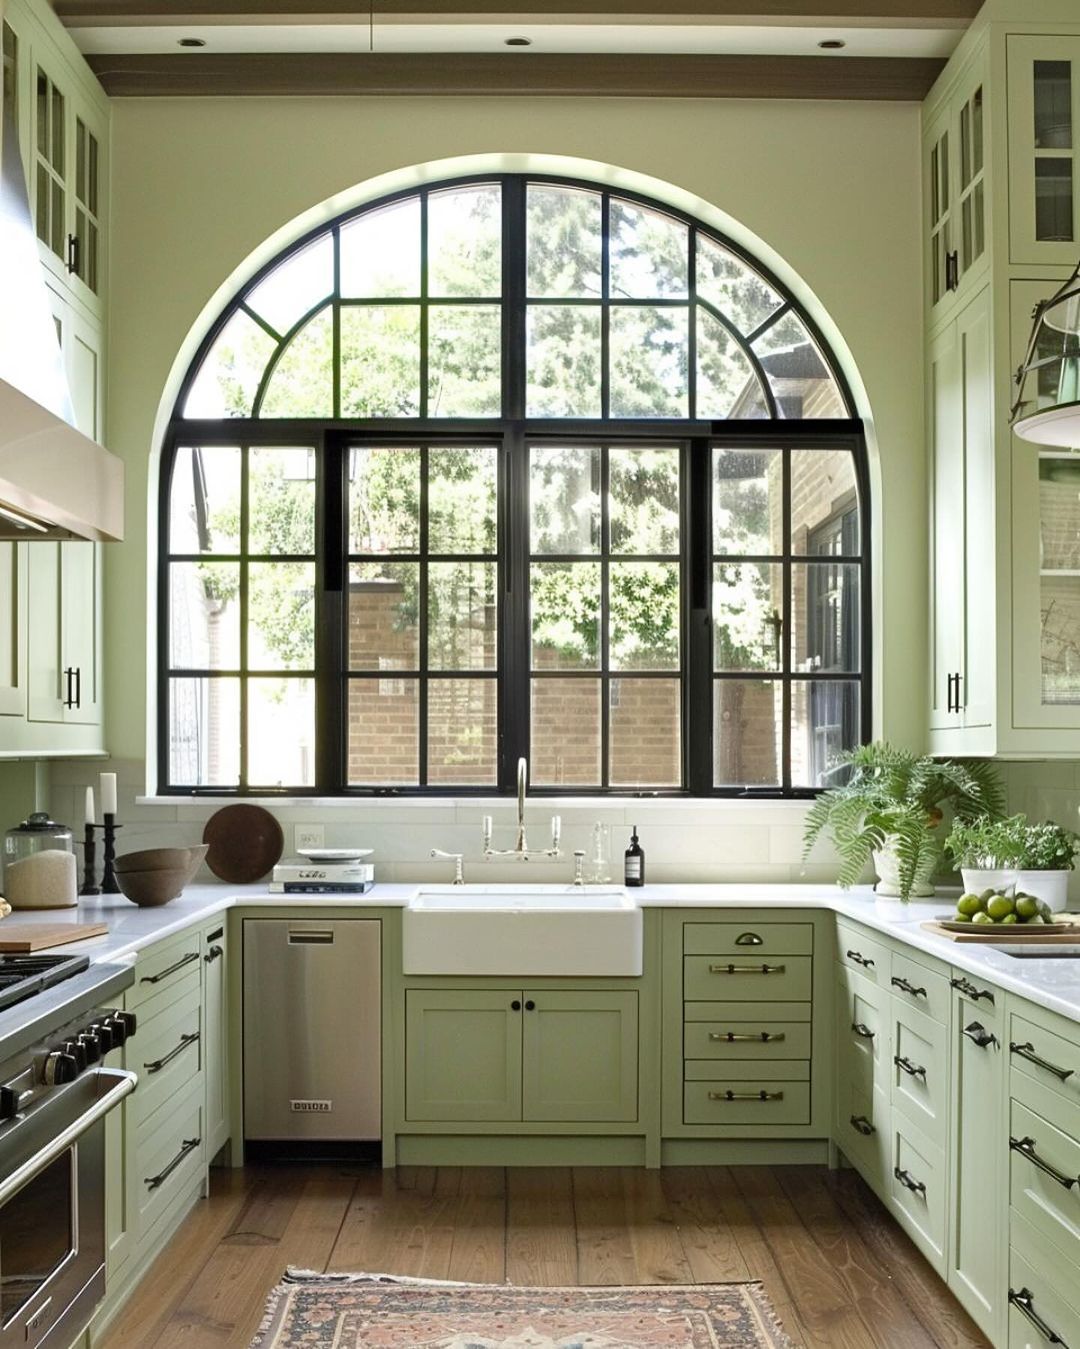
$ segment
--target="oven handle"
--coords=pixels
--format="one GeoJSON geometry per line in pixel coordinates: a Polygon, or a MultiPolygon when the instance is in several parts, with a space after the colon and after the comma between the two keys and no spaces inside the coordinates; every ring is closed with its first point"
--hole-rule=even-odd
{"type": "Polygon", "coordinates": [[[68,1125],[38,1152],[0,1182],[0,1207],[32,1179],[60,1156],[88,1130],[108,1113],[136,1088],[138,1079],[134,1073],[113,1069],[100,1069],[97,1076],[113,1084],[94,1103],[91,1107],[68,1125]]]}

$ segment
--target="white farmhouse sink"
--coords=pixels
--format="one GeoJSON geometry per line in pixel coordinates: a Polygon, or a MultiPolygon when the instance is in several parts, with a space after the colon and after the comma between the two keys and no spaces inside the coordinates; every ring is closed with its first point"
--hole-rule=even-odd
{"type": "Polygon", "coordinates": [[[428,888],[419,890],[403,913],[403,966],[405,974],[524,976],[639,976],[642,972],[642,914],[634,899],[620,888],[505,884],[428,888]]]}

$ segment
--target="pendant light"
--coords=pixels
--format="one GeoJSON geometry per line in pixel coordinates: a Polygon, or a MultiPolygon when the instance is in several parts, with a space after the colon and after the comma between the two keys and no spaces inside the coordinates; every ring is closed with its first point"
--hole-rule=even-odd
{"type": "Polygon", "coordinates": [[[1017,394],[1010,415],[1013,430],[1018,437],[1033,443],[1063,447],[1080,447],[1080,266],[1079,262],[1072,275],[1051,297],[1038,303],[1033,312],[1033,327],[1023,362],[1015,376],[1017,394]]]}

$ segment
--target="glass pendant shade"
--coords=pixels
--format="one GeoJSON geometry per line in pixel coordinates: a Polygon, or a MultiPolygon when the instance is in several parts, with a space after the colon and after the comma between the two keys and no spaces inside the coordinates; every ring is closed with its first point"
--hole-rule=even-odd
{"type": "Polygon", "coordinates": [[[1034,323],[1023,363],[1016,374],[1017,396],[1011,411],[1012,430],[1021,438],[1034,443],[1063,447],[1080,447],[1080,267],[1079,263],[1072,276],[1053,296],[1037,305],[1033,315],[1034,323]]]}

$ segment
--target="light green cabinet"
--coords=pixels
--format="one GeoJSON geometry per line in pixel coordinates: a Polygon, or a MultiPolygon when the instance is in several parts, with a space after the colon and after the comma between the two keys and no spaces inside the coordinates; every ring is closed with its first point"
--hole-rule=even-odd
{"type": "Polygon", "coordinates": [[[520,990],[430,990],[410,989],[406,994],[406,1119],[413,1121],[512,1121],[521,1119],[522,1000],[520,990]]]}
{"type": "Polygon", "coordinates": [[[638,1114],[638,1049],[637,996],[636,992],[562,992],[551,990],[525,991],[523,1020],[522,1113],[524,1120],[540,1122],[634,1121],[638,1114]]]}
{"type": "Polygon", "coordinates": [[[203,976],[202,1019],[203,1058],[206,1087],[206,1156],[211,1161],[229,1141],[231,1133],[230,1096],[228,935],[225,919],[221,917],[204,930],[202,948],[203,976]]]}
{"type": "MultiPolygon", "coordinates": [[[[25,719],[27,712],[27,683],[26,660],[28,550],[26,543],[0,542],[0,718],[8,717],[25,719]]],[[[2,722],[0,722],[0,744],[3,736],[2,722]]]]}

